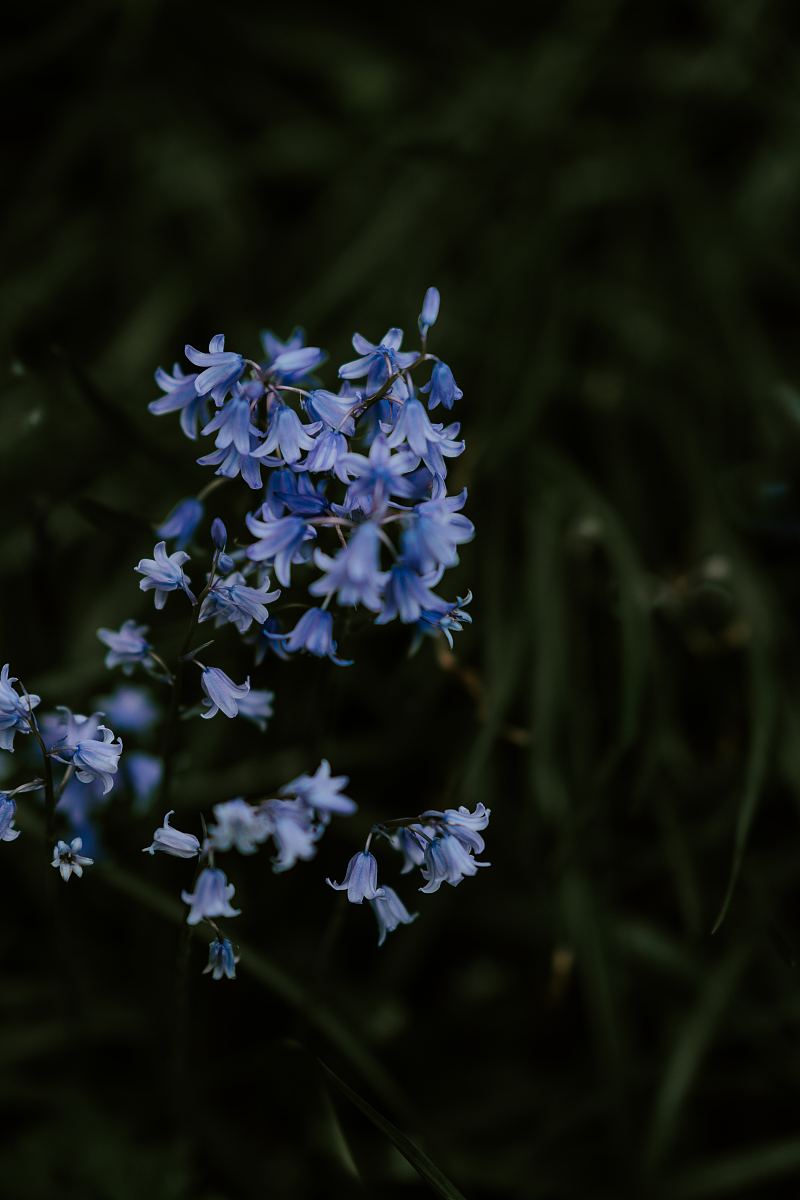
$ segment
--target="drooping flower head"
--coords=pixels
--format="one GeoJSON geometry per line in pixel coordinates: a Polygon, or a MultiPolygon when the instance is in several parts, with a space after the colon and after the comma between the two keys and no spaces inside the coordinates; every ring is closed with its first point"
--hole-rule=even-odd
{"type": "Polygon", "coordinates": [[[193,603],[194,597],[190,588],[190,582],[182,568],[184,563],[189,560],[189,555],[182,551],[177,551],[167,556],[165,543],[162,539],[154,548],[154,557],[150,559],[142,559],[134,569],[138,573],[143,576],[139,584],[141,591],[155,590],[154,600],[156,609],[163,609],[168,593],[182,589],[193,603]]]}
{"type": "Polygon", "coordinates": [[[240,915],[241,910],[234,909],[230,903],[235,891],[234,884],[229,884],[223,871],[217,868],[206,867],[200,873],[194,886],[194,892],[182,891],[182,900],[191,907],[187,919],[187,924],[191,926],[196,925],[205,918],[224,917],[230,918],[240,915]]]}
{"type": "Polygon", "coordinates": [[[174,857],[187,859],[196,857],[200,851],[200,842],[196,836],[176,829],[170,825],[170,818],[175,810],[170,810],[165,816],[162,826],[155,830],[151,845],[145,848],[143,852],[153,855],[159,851],[174,857]]]}
{"type": "Polygon", "coordinates": [[[135,665],[147,666],[151,663],[150,652],[152,647],[145,636],[149,627],[145,625],[138,625],[133,619],[127,619],[118,631],[103,628],[97,629],[97,637],[109,648],[105,660],[105,665],[109,670],[120,665],[126,675],[131,674],[135,665]]]}
{"type": "Polygon", "coordinates": [[[417,913],[410,914],[395,890],[388,886],[384,886],[383,893],[370,901],[371,906],[377,920],[379,933],[378,942],[379,947],[384,944],[387,933],[395,930],[399,924],[410,924],[419,917],[417,913]]]}
{"type": "Polygon", "coordinates": [[[0,749],[14,751],[14,737],[16,733],[27,734],[31,732],[32,710],[40,704],[40,696],[31,694],[19,696],[13,685],[17,682],[17,677],[11,677],[9,673],[10,667],[7,662],[0,671],[0,749]]]}
{"type": "Polygon", "coordinates": [[[336,883],[329,879],[325,880],[334,890],[347,892],[347,897],[350,902],[361,904],[364,899],[373,900],[384,895],[384,889],[377,886],[377,861],[369,851],[365,850],[354,855],[349,861],[344,879],[341,883],[336,883]]]}
{"type": "Polygon", "coordinates": [[[235,684],[225,672],[218,668],[202,668],[201,685],[206,696],[202,703],[208,710],[200,715],[205,719],[213,718],[220,710],[226,717],[233,718],[238,715],[238,701],[249,694],[250,688],[249,677],[240,685],[235,684]]]}
{"type": "Polygon", "coordinates": [[[236,976],[236,968],[239,958],[234,952],[231,942],[226,938],[216,938],[209,944],[209,957],[208,964],[204,969],[203,974],[211,973],[213,980],[218,981],[224,978],[233,980],[236,976]]]}

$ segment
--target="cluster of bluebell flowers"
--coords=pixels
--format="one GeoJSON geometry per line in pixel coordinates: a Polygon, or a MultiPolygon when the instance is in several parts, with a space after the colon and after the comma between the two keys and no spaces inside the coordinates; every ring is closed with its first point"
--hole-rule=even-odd
{"type": "MultiPolygon", "coordinates": [[[[97,845],[93,816],[117,785],[133,799],[134,812],[145,812],[159,795],[167,810],[176,724],[181,717],[243,719],[265,731],[275,705],[272,690],[252,686],[250,674],[221,660],[225,638],[243,641],[255,671],[269,654],[286,660],[303,653],[349,667],[353,660],[340,652],[342,609],[360,611],[371,625],[406,625],[414,649],[429,635],[448,641],[468,623],[471,594],[447,594],[442,581],[475,531],[464,512],[467,490],[448,491],[448,468],[465,450],[458,423],[449,415],[463,395],[449,366],[428,349],[429,336],[439,316],[439,292],[429,287],[418,318],[419,345],[405,350],[403,330],[392,327],[375,343],[358,333],[351,339],[356,357],[339,366],[335,391],[326,389],[316,375],[329,357],[297,328],[285,342],[266,331],[256,360],[227,348],[223,334],[213,336],[207,350],[185,347],[190,368],[155,372],[162,395],[148,406],[153,414],[177,413],[185,436],[214,443],[197,461],[216,475],[197,496],[181,498],[157,527],[153,552],[135,565],[141,592],[152,596],[156,611],[182,603],[189,617],[184,645],[170,666],[150,638],[150,626],[130,617],[117,628],[99,628],[107,668],[129,677],[137,672],[170,689],[160,757],[144,749],[123,752],[121,733],[146,736],[161,719],[161,708],[138,682],[127,681],[101,701],[104,711],[85,716],[63,707],[39,717],[40,698],[25,691],[5,665],[0,673],[0,748],[13,752],[15,735],[31,735],[42,756],[45,777],[0,794],[0,842],[16,841],[17,794],[43,790],[52,865],[66,882],[93,864],[97,845]],[[231,537],[219,516],[206,525],[207,499],[218,486],[234,479],[244,483],[240,530],[231,537]],[[69,822],[68,840],[55,839],[56,824],[69,822]]],[[[301,774],[270,797],[219,802],[195,834],[175,826],[170,808],[145,851],[194,861],[194,877],[182,891],[187,924],[212,930],[207,970],[214,980],[235,978],[238,954],[220,923],[237,917],[236,888],[218,862],[223,854],[253,855],[269,843],[274,873],[311,860],[332,817],[353,816],[358,806],[345,792],[348,782],[324,760],[313,774],[301,774]]],[[[403,873],[419,869],[426,895],[478,872],[489,811],[480,803],[475,810],[446,809],[373,826],[364,849],[352,857],[341,882],[326,881],[356,904],[368,900],[377,919],[380,945],[391,931],[416,919],[393,888],[379,884],[372,842],[383,839],[403,855],[403,873]]]]}

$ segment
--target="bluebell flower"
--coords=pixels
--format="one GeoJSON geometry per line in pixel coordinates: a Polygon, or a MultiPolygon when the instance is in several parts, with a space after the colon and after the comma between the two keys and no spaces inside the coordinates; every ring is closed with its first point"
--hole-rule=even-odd
{"type": "Polygon", "coordinates": [[[60,761],[72,765],[77,779],[83,783],[90,783],[96,780],[101,783],[104,795],[110,792],[114,785],[114,777],[118,770],[123,743],[111,730],[97,721],[98,714],[87,717],[61,709],[65,722],[64,733],[51,752],[60,761]]]}
{"type": "Polygon", "coordinates": [[[269,591],[268,581],[258,588],[247,585],[245,577],[241,572],[234,572],[223,580],[215,580],[201,607],[199,622],[214,619],[215,628],[231,622],[240,633],[245,633],[254,621],[262,626],[268,617],[267,605],[278,599],[281,594],[280,590],[269,591]]]}
{"type": "Polygon", "coordinates": [[[122,765],[126,784],[133,796],[135,812],[144,812],[148,810],[159,789],[163,773],[163,763],[160,757],[145,751],[128,751],[122,765]]]}
{"type": "Polygon", "coordinates": [[[377,524],[366,522],[356,528],[345,547],[332,558],[318,549],[315,553],[314,561],[324,575],[309,585],[309,592],[316,596],[324,596],[336,593],[340,606],[361,604],[376,613],[381,607],[381,592],[387,577],[380,569],[379,557],[380,547],[380,534],[377,524]]]}
{"type": "Polygon", "coordinates": [[[353,412],[360,400],[350,395],[339,395],[323,389],[318,389],[313,391],[304,399],[304,406],[307,413],[313,421],[321,421],[331,430],[343,433],[349,437],[355,433],[355,422],[353,412]]]}
{"type": "Polygon", "coordinates": [[[273,562],[277,579],[284,587],[291,584],[291,565],[308,561],[312,550],[305,544],[316,537],[315,529],[300,517],[290,516],[276,518],[264,504],[260,519],[254,514],[248,514],[246,518],[247,528],[259,540],[247,548],[247,556],[254,562],[273,562]]]}
{"type": "Polygon", "coordinates": [[[466,502],[467,492],[464,488],[457,496],[428,500],[419,503],[409,515],[402,536],[403,556],[423,573],[433,570],[438,566],[451,567],[459,562],[456,546],[470,541],[474,536],[474,524],[460,512],[466,502]]]}
{"type": "MultiPolygon", "coordinates": [[[[453,632],[461,632],[464,624],[471,624],[472,618],[465,610],[465,606],[471,602],[472,595],[469,591],[466,596],[458,598],[455,606],[444,613],[431,610],[425,610],[420,613],[420,618],[417,628],[419,637],[426,635],[435,636],[440,633],[444,635],[451,649],[453,648],[453,632]]],[[[419,640],[414,647],[415,650],[419,644],[419,640]]]]}
{"type": "Polygon", "coordinates": [[[352,799],[342,794],[349,780],[347,776],[333,777],[328,760],[323,759],[314,775],[304,774],[296,778],[281,788],[282,795],[294,795],[308,806],[321,814],[331,814],[349,815],[357,811],[357,805],[352,799]]]}
{"type": "Polygon", "coordinates": [[[110,649],[105,658],[105,668],[112,669],[117,666],[122,666],[124,674],[130,675],[136,665],[148,666],[152,661],[150,657],[151,646],[145,636],[149,627],[145,625],[139,625],[131,618],[122,623],[119,632],[103,628],[97,629],[97,637],[110,649]]]}
{"type": "Polygon", "coordinates": [[[416,397],[410,397],[402,407],[391,431],[387,437],[386,444],[392,450],[406,443],[417,457],[421,458],[430,471],[436,475],[444,476],[446,472],[444,457],[455,457],[463,452],[464,442],[454,440],[460,428],[457,423],[446,427],[431,422],[423,405],[416,397]]]}
{"type": "Polygon", "coordinates": [[[311,810],[303,803],[295,799],[290,800],[272,799],[265,802],[260,806],[270,825],[270,833],[277,852],[272,861],[274,872],[281,873],[293,867],[298,860],[307,861],[316,855],[316,845],[323,827],[314,821],[311,810]]]}
{"type": "Polygon", "coordinates": [[[339,460],[341,466],[354,478],[348,489],[346,508],[350,510],[360,510],[366,514],[381,512],[392,495],[410,498],[417,494],[414,485],[407,477],[419,464],[418,456],[406,450],[393,455],[383,434],[378,434],[372,442],[368,457],[355,453],[348,453],[339,460]]]}
{"type": "Polygon", "coordinates": [[[384,886],[382,894],[369,901],[377,920],[379,933],[378,942],[379,947],[384,944],[387,933],[395,930],[399,924],[410,924],[418,917],[418,913],[410,914],[396,892],[390,886],[384,886]]]}
{"type": "Polygon", "coordinates": [[[83,848],[83,841],[81,837],[75,837],[70,844],[60,839],[54,848],[54,857],[51,863],[53,867],[58,869],[64,881],[68,881],[72,874],[81,877],[85,866],[92,865],[94,861],[91,857],[84,856],[80,852],[83,848]]]}
{"type": "Polygon", "coordinates": [[[224,852],[233,849],[244,855],[254,854],[258,848],[271,835],[271,825],[268,817],[261,808],[251,805],[241,798],[214,805],[213,811],[216,821],[209,828],[209,844],[215,851],[224,852]]]}
{"type": "Polygon", "coordinates": [[[249,454],[251,449],[251,437],[259,437],[259,430],[251,419],[251,403],[245,390],[237,387],[232,397],[224,406],[220,408],[202,430],[204,436],[216,432],[215,445],[219,448],[227,448],[232,445],[243,455],[249,454]]]}
{"type": "Polygon", "coordinates": [[[197,350],[189,344],[185,346],[185,355],[193,365],[204,368],[195,380],[195,390],[199,396],[210,394],[217,405],[222,404],[227,394],[239,380],[245,369],[245,361],[242,355],[224,350],[225,338],[221,333],[211,338],[208,353],[197,350]]]}
{"type": "Polygon", "coordinates": [[[33,709],[39,705],[40,699],[39,695],[30,694],[23,696],[18,695],[13,686],[18,679],[9,675],[10,666],[7,662],[0,671],[0,749],[14,751],[14,738],[16,733],[28,734],[31,730],[31,714],[33,709]]]}
{"type": "Polygon", "coordinates": [[[14,821],[16,814],[16,803],[8,792],[0,792],[0,842],[10,842],[16,840],[20,835],[20,831],[14,828],[14,821]]]}
{"type": "Polygon", "coordinates": [[[328,355],[318,347],[305,347],[305,331],[297,326],[288,339],[284,342],[270,331],[262,331],[260,337],[266,359],[264,366],[271,380],[277,383],[288,384],[301,384],[309,374],[326,361],[328,355]]]}
{"type": "Polygon", "coordinates": [[[317,438],[313,447],[304,460],[302,465],[304,470],[316,473],[333,472],[342,483],[349,483],[349,478],[347,469],[344,463],[344,459],[349,450],[347,440],[343,434],[330,430],[324,430],[317,438]]]}
{"type": "Polygon", "coordinates": [[[434,893],[445,882],[456,887],[463,878],[477,874],[478,868],[489,867],[489,863],[477,862],[465,847],[460,839],[447,832],[442,832],[433,838],[426,846],[422,872],[427,884],[418,890],[424,893],[434,893]]]}
{"type": "Polygon", "coordinates": [[[207,867],[201,871],[194,886],[194,892],[183,891],[181,895],[184,902],[190,906],[190,911],[187,917],[187,925],[194,926],[205,918],[224,917],[230,918],[240,915],[241,910],[233,909],[230,903],[235,891],[234,885],[229,884],[223,870],[207,867]]]}
{"type": "Polygon", "coordinates": [[[423,394],[429,394],[428,407],[431,411],[441,403],[446,410],[452,409],[455,402],[463,397],[463,392],[457,385],[450,367],[442,362],[437,362],[434,366],[430,381],[420,389],[423,394]]]}
{"type": "Polygon", "coordinates": [[[194,603],[194,597],[190,588],[190,582],[182,568],[183,564],[189,560],[189,555],[182,551],[177,551],[167,556],[165,542],[161,541],[154,547],[154,558],[141,560],[134,570],[143,576],[139,584],[141,591],[155,590],[154,600],[156,609],[163,609],[168,593],[180,589],[184,591],[189,599],[194,603]]]}
{"type": "Polygon", "coordinates": [[[210,533],[212,541],[217,550],[224,551],[227,541],[227,531],[224,523],[218,516],[212,521],[210,533]]]}
{"type": "Polygon", "coordinates": [[[275,401],[270,408],[266,436],[259,449],[254,452],[254,458],[263,459],[278,452],[286,464],[296,463],[301,457],[302,450],[311,450],[314,445],[314,435],[323,427],[321,422],[304,425],[295,411],[281,401],[275,401]]]}
{"type": "Polygon", "coordinates": [[[362,903],[363,899],[372,900],[385,895],[384,888],[377,888],[377,861],[369,851],[364,850],[355,854],[349,861],[344,880],[340,883],[336,883],[327,878],[326,882],[334,889],[339,891],[346,890],[348,899],[352,903],[362,903]]]}
{"type": "Polygon", "coordinates": [[[421,575],[402,558],[392,565],[388,573],[383,595],[383,601],[379,614],[376,618],[376,624],[386,624],[399,616],[401,623],[413,623],[419,621],[422,611],[431,611],[444,613],[450,610],[451,606],[449,602],[436,595],[430,588],[437,581],[441,572],[421,575]]]}
{"type": "Polygon", "coordinates": [[[220,711],[230,719],[238,715],[238,703],[241,698],[247,696],[250,690],[249,676],[242,685],[235,684],[220,668],[204,667],[201,676],[201,685],[207,697],[202,703],[209,709],[200,715],[205,719],[210,719],[220,711]]]}
{"type": "Polygon", "coordinates": [[[157,536],[166,540],[174,541],[176,550],[183,550],[191,540],[204,514],[204,505],[195,498],[186,498],[178,503],[172,510],[168,516],[155,530],[157,536]]]}
{"type": "Polygon", "coordinates": [[[253,455],[259,441],[251,435],[249,451],[241,452],[232,444],[227,447],[220,447],[196,460],[199,465],[216,467],[215,474],[225,478],[235,479],[240,476],[251,489],[257,490],[262,487],[262,479],[261,475],[262,463],[253,455]]]}
{"type": "Polygon", "coordinates": [[[324,492],[327,481],[322,480],[315,483],[308,474],[298,470],[283,467],[271,472],[265,491],[265,516],[276,518],[287,515],[310,517],[320,515],[330,511],[330,505],[325,497],[324,492]]]}
{"type": "Polygon", "coordinates": [[[415,352],[400,352],[404,333],[396,327],[387,331],[380,343],[376,345],[357,333],[353,335],[352,344],[360,358],[341,365],[338,373],[340,378],[348,380],[367,378],[367,391],[371,392],[381,387],[391,374],[407,369],[417,360],[418,356],[415,352]]]}
{"type": "Polygon", "coordinates": [[[162,826],[155,830],[151,845],[142,851],[153,856],[157,850],[171,856],[186,859],[197,857],[201,849],[199,840],[195,835],[177,830],[170,825],[170,818],[175,810],[170,810],[165,815],[162,826]]]}
{"type": "Polygon", "coordinates": [[[403,854],[403,865],[400,874],[407,874],[424,863],[426,839],[421,825],[416,824],[401,828],[391,837],[391,845],[403,854]]]}
{"type": "Polygon", "coordinates": [[[203,974],[212,973],[212,977],[216,982],[224,977],[233,980],[236,976],[236,965],[240,959],[235,955],[231,942],[226,938],[216,938],[209,944],[209,957],[208,964],[204,969],[203,974]]]}
{"type": "Polygon", "coordinates": [[[317,607],[312,607],[301,616],[293,630],[289,634],[270,633],[266,634],[276,645],[280,644],[289,654],[303,651],[318,657],[327,657],[337,665],[344,666],[352,665],[352,660],[343,660],[337,657],[337,644],[333,637],[333,618],[330,612],[317,607]]]}
{"type": "Polygon", "coordinates": [[[150,691],[146,688],[127,685],[122,685],[109,695],[97,698],[101,710],[112,726],[124,734],[131,733],[146,733],[152,728],[158,719],[160,710],[152,698],[150,691]]]}
{"type": "Polygon", "coordinates": [[[440,293],[436,287],[429,287],[426,291],[423,301],[422,308],[418,318],[418,325],[421,337],[425,339],[429,330],[435,323],[438,317],[440,304],[440,293]]]}
{"type": "Polygon", "coordinates": [[[153,415],[161,415],[180,410],[180,424],[185,435],[194,441],[197,437],[198,423],[204,423],[208,417],[208,400],[206,396],[198,395],[195,386],[198,377],[196,373],[184,374],[179,364],[174,364],[172,377],[159,366],[154,375],[159,387],[167,394],[151,402],[147,407],[153,415]]]}
{"type": "Polygon", "coordinates": [[[266,730],[269,718],[273,716],[275,694],[268,689],[251,689],[248,694],[238,699],[239,715],[255,724],[262,732],[266,730]]]}
{"type": "Polygon", "coordinates": [[[488,826],[491,812],[483,803],[478,803],[474,812],[470,812],[464,805],[456,809],[448,809],[444,811],[428,810],[420,816],[425,824],[450,834],[458,839],[467,850],[473,853],[481,853],[485,847],[484,839],[479,833],[488,826]]]}

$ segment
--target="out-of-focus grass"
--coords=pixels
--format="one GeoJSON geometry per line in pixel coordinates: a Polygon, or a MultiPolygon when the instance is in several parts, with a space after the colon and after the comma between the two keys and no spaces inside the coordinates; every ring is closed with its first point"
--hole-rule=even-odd
{"type": "MultiPolygon", "coordinates": [[[[176,800],[186,810],[285,781],[323,753],[351,778],[364,820],[479,799],[491,805],[490,870],[449,894],[419,898],[420,920],[376,952],[370,914],[340,909],[321,881],[350,855],[354,831],[341,824],[314,863],[275,880],[257,863],[242,866],[243,934],[382,1067],[372,1086],[316,1023],[243,968],[235,988],[207,986],[193,958],[191,1087],[176,1109],[167,1078],[176,933],[145,905],[86,880],[63,893],[58,954],[48,931],[41,847],[33,831],[5,848],[0,1098],[12,1142],[3,1171],[13,1196],[183,1197],[423,1194],[424,1185],[369,1120],[285,1045],[299,1040],[420,1143],[468,1198],[795,1196],[800,1146],[793,1118],[797,1097],[798,636],[800,528],[800,302],[797,12],[752,0],[650,6],[627,3],[542,5],[522,24],[447,22],[409,9],[360,21],[231,4],[204,19],[196,7],[79,3],[2,50],[3,76],[30,123],[17,133],[3,195],[5,369],[0,414],[6,518],[0,530],[3,650],[31,689],[80,709],[109,689],[94,629],[147,611],[130,568],[150,547],[148,526],[206,478],[172,421],[147,417],[152,369],[220,329],[247,352],[265,324],[285,334],[297,320],[341,362],[354,327],[373,337],[395,322],[411,329],[424,288],[435,281],[444,295],[435,341],[466,393],[458,414],[469,444],[452,484],[468,486],[479,537],[463,553],[457,583],[475,590],[474,625],[457,643],[460,666],[480,677],[479,699],[427,651],[406,661],[404,637],[389,629],[354,636],[355,668],[271,664],[259,680],[279,693],[271,731],[187,727],[176,800]],[[402,1116],[386,1099],[384,1074],[412,1105],[402,1116]]],[[[173,895],[186,883],[170,862],[143,867],[138,854],[154,823],[115,807],[105,833],[116,860],[173,895]]]]}

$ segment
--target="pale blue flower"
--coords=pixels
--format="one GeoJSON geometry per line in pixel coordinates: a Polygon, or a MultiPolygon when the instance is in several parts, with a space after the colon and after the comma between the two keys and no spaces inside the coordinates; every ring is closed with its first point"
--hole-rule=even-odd
{"type": "Polygon", "coordinates": [[[459,560],[456,547],[470,541],[474,536],[474,524],[460,512],[466,502],[467,492],[464,488],[458,495],[423,501],[410,513],[402,535],[403,556],[423,574],[439,566],[450,567],[457,564],[459,560]]]}
{"type": "Polygon", "coordinates": [[[283,341],[270,331],[262,331],[260,337],[266,359],[264,366],[269,376],[275,383],[290,384],[302,384],[309,373],[326,361],[328,355],[318,347],[305,347],[305,331],[297,326],[287,340],[283,341]]]}
{"type": "Polygon", "coordinates": [[[83,841],[81,837],[75,837],[70,843],[60,840],[54,848],[54,857],[51,863],[53,867],[58,869],[64,881],[68,881],[73,873],[79,878],[83,875],[83,867],[93,864],[94,860],[90,857],[85,856],[80,853],[83,847],[83,841]]]}
{"type": "Polygon", "coordinates": [[[412,396],[402,406],[393,427],[387,437],[386,444],[392,450],[406,443],[417,457],[421,459],[433,474],[443,476],[447,473],[443,457],[456,457],[464,451],[464,442],[454,440],[460,428],[457,423],[446,427],[431,422],[423,405],[417,398],[412,396]]]}
{"type": "Polygon", "coordinates": [[[242,355],[224,350],[225,338],[221,333],[211,338],[208,353],[197,350],[189,344],[185,346],[185,355],[193,365],[205,368],[195,379],[195,390],[199,396],[210,394],[217,405],[223,403],[226,395],[240,378],[245,368],[245,361],[242,355]]]}
{"type": "Polygon", "coordinates": [[[233,909],[230,903],[235,891],[234,884],[229,884],[223,870],[207,867],[201,871],[194,886],[194,892],[183,891],[181,895],[183,901],[191,907],[187,919],[187,925],[194,926],[205,918],[225,917],[230,918],[240,915],[241,910],[233,909]]]}
{"type": "Polygon", "coordinates": [[[401,828],[391,837],[391,845],[403,854],[403,865],[400,874],[407,874],[424,863],[426,839],[421,825],[416,824],[401,828]]]}
{"type": "Polygon", "coordinates": [[[148,666],[151,662],[150,654],[151,646],[145,636],[149,628],[145,625],[138,625],[133,619],[127,619],[118,631],[103,628],[97,629],[97,637],[110,649],[105,658],[105,665],[109,670],[121,665],[124,674],[130,675],[137,664],[148,666]]]}
{"type": "Polygon", "coordinates": [[[241,452],[233,445],[226,447],[219,447],[212,452],[197,459],[199,465],[216,467],[215,475],[235,480],[239,475],[252,490],[259,490],[263,483],[261,475],[262,463],[252,454],[258,444],[258,440],[251,436],[249,451],[241,452]]]}
{"type": "Polygon", "coordinates": [[[62,732],[52,751],[54,757],[73,766],[76,778],[82,783],[101,782],[103,794],[107,794],[113,788],[124,743],[106,726],[98,723],[99,712],[89,717],[72,713],[62,706],[59,710],[63,724],[62,732]]]}
{"type": "Polygon", "coordinates": [[[18,679],[9,675],[10,666],[7,662],[0,671],[0,748],[13,752],[15,733],[27,734],[31,733],[31,714],[33,709],[40,704],[40,696],[32,694],[19,696],[13,686],[18,679]]]}
{"type": "Polygon", "coordinates": [[[347,440],[343,434],[330,430],[324,430],[317,438],[311,450],[303,461],[302,468],[307,471],[314,473],[333,472],[342,483],[349,483],[349,476],[344,461],[349,452],[347,440]]]}
{"type": "Polygon", "coordinates": [[[417,360],[418,355],[414,352],[401,352],[400,348],[403,338],[403,331],[396,327],[387,331],[380,343],[376,345],[357,333],[353,335],[352,344],[360,358],[341,365],[338,373],[340,378],[350,380],[367,377],[367,391],[371,392],[381,387],[390,374],[407,369],[417,360]]]}
{"type": "Polygon", "coordinates": [[[270,409],[266,437],[258,450],[254,452],[254,458],[261,459],[278,451],[286,464],[294,464],[300,459],[302,450],[311,450],[314,445],[314,435],[323,427],[320,421],[309,425],[303,425],[295,411],[281,401],[275,401],[270,409]]]}
{"type": "Polygon", "coordinates": [[[410,914],[396,892],[390,886],[384,886],[382,894],[369,901],[377,920],[379,933],[378,946],[383,946],[387,933],[395,930],[399,924],[409,924],[418,918],[418,913],[410,914]]]}
{"type": "Polygon", "coordinates": [[[354,409],[358,404],[358,398],[351,395],[339,395],[323,389],[318,389],[311,392],[304,400],[305,410],[312,420],[323,422],[330,430],[340,432],[351,437],[355,431],[354,409]]]}
{"type": "Polygon", "coordinates": [[[147,407],[153,415],[161,415],[180,410],[180,424],[185,435],[194,441],[197,437],[198,422],[206,422],[208,415],[208,400],[206,396],[198,395],[195,386],[198,377],[196,373],[184,374],[180,365],[174,364],[172,377],[160,367],[155,372],[156,383],[167,394],[151,402],[147,407]]]}
{"type": "Polygon", "coordinates": [[[348,815],[357,811],[357,804],[350,798],[342,794],[349,780],[346,776],[332,777],[329,761],[324,758],[313,775],[304,774],[296,778],[281,788],[282,795],[293,795],[321,814],[335,814],[348,815]]]}
{"type": "Polygon", "coordinates": [[[421,337],[425,339],[429,330],[435,323],[438,317],[440,304],[440,293],[436,287],[428,287],[424,297],[421,311],[418,318],[418,325],[421,337]]]}
{"type": "Polygon", "coordinates": [[[172,510],[168,516],[155,530],[158,537],[170,541],[175,541],[175,550],[183,550],[191,540],[204,514],[204,505],[195,498],[187,498],[180,501],[172,510]]]}
{"type": "Polygon", "coordinates": [[[449,602],[436,595],[431,589],[431,585],[437,581],[441,572],[422,575],[402,559],[392,565],[387,576],[380,613],[376,618],[376,624],[384,624],[399,617],[402,623],[413,623],[419,620],[423,611],[429,611],[445,613],[452,607],[449,602]]]}
{"type": "Polygon", "coordinates": [[[377,524],[366,522],[356,528],[346,546],[333,558],[319,550],[315,551],[314,562],[325,575],[309,584],[309,592],[317,597],[336,593],[340,605],[361,605],[377,613],[381,606],[381,591],[387,577],[380,569],[379,555],[380,549],[380,536],[377,524]]]}
{"type": "Polygon", "coordinates": [[[240,685],[235,684],[220,668],[204,667],[201,676],[201,685],[207,697],[202,703],[209,709],[200,715],[205,719],[210,719],[220,711],[227,717],[234,718],[238,713],[238,703],[241,698],[247,696],[250,690],[249,677],[240,685]]]}
{"type": "Polygon", "coordinates": [[[209,844],[215,851],[224,852],[233,849],[244,855],[254,854],[258,848],[271,835],[271,825],[268,817],[261,808],[249,804],[244,800],[239,798],[214,805],[213,811],[216,821],[209,827],[209,844]]]}
{"type": "Polygon", "coordinates": [[[16,813],[16,803],[10,796],[9,792],[0,792],[0,842],[10,842],[16,840],[20,835],[20,831],[14,828],[14,821],[16,813]]]}
{"type": "Polygon", "coordinates": [[[422,635],[435,636],[440,633],[444,635],[451,649],[453,645],[453,632],[461,632],[464,624],[471,624],[472,620],[470,614],[465,611],[465,606],[471,602],[473,593],[469,592],[465,596],[457,598],[456,605],[444,613],[431,610],[422,611],[417,628],[419,636],[414,648],[418,646],[422,635]]]}
{"type": "Polygon", "coordinates": [[[351,903],[361,903],[364,899],[373,900],[384,895],[384,889],[377,887],[377,861],[369,851],[364,850],[355,854],[349,861],[344,880],[340,883],[336,883],[326,878],[326,882],[335,890],[341,891],[346,890],[348,899],[351,903]]]}
{"type": "Polygon", "coordinates": [[[236,976],[236,965],[240,958],[235,955],[231,942],[226,938],[216,938],[209,944],[209,957],[208,964],[204,969],[203,974],[212,973],[212,977],[216,982],[224,977],[233,980],[236,976]]]}
{"type": "Polygon", "coordinates": [[[213,618],[216,628],[231,622],[241,634],[247,632],[253,621],[262,626],[269,616],[267,605],[277,600],[281,594],[280,590],[269,591],[268,578],[259,589],[249,586],[242,572],[234,572],[222,580],[215,580],[201,607],[199,621],[203,622],[213,618]]]}
{"type": "Polygon", "coordinates": [[[196,857],[200,851],[200,842],[195,835],[178,830],[170,825],[170,818],[175,810],[169,810],[165,815],[162,826],[155,830],[151,845],[142,851],[153,856],[157,850],[171,856],[187,859],[196,857]]]}
{"type": "Polygon", "coordinates": [[[427,843],[425,850],[425,859],[421,870],[427,884],[418,890],[424,893],[434,893],[445,882],[453,886],[459,885],[463,878],[477,874],[478,868],[491,866],[489,863],[477,862],[463,844],[461,840],[449,832],[442,832],[427,843]]]}
{"type": "Polygon", "coordinates": [[[442,362],[437,362],[434,366],[430,381],[419,390],[424,394],[429,394],[428,409],[432,410],[440,404],[447,410],[451,410],[455,402],[463,397],[463,392],[457,385],[450,367],[442,362]]]}
{"type": "Polygon", "coordinates": [[[283,587],[291,585],[291,565],[308,561],[312,550],[305,544],[316,537],[316,531],[301,518],[295,516],[275,517],[265,503],[261,510],[261,520],[255,514],[248,514],[246,518],[247,528],[259,540],[247,548],[247,557],[254,561],[274,563],[275,575],[283,587]]]}
{"type": "Polygon", "coordinates": [[[391,496],[410,498],[416,496],[416,486],[407,477],[419,464],[419,456],[407,450],[392,455],[384,434],[378,434],[372,442],[368,457],[357,453],[348,453],[339,460],[339,464],[354,478],[349,487],[346,506],[348,510],[358,509],[367,514],[382,511],[391,496]]]}
{"type": "Polygon", "coordinates": [[[189,560],[189,555],[182,551],[177,551],[167,556],[165,542],[161,541],[154,547],[154,559],[142,559],[134,570],[143,576],[139,584],[141,591],[155,590],[154,600],[156,609],[163,609],[168,593],[180,589],[184,591],[189,599],[194,603],[194,597],[190,589],[190,581],[182,569],[184,563],[189,560]]]}
{"type": "Polygon", "coordinates": [[[270,832],[278,855],[272,859],[273,869],[276,873],[281,873],[293,867],[298,860],[307,861],[316,855],[316,844],[322,832],[323,827],[315,822],[311,810],[303,802],[295,799],[290,800],[272,799],[263,803],[260,807],[270,823],[270,832]]]}
{"type": "Polygon", "coordinates": [[[343,660],[337,657],[337,644],[333,637],[333,616],[329,611],[313,606],[301,616],[293,630],[289,634],[268,633],[268,637],[275,643],[281,646],[289,653],[305,652],[318,657],[327,657],[338,666],[352,666],[352,660],[343,660]]]}
{"type": "Polygon", "coordinates": [[[232,445],[243,455],[249,454],[251,447],[251,437],[260,437],[258,428],[251,421],[251,403],[245,390],[237,388],[232,397],[211,419],[201,431],[204,436],[216,432],[215,445],[219,448],[227,448],[232,445]]]}

